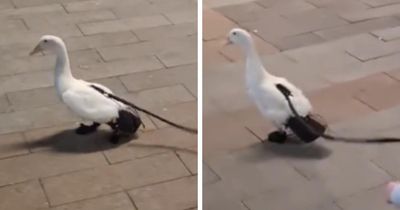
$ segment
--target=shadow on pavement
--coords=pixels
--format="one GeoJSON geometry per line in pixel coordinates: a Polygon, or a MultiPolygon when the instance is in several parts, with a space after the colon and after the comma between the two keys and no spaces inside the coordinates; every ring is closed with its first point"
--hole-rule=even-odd
{"type": "Polygon", "coordinates": [[[68,153],[88,153],[101,151],[111,149],[117,147],[130,141],[137,138],[136,136],[126,137],[122,137],[119,143],[115,145],[110,143],[109,140],[111,133],[110,131],[100,130],[94,133],[86,135],[79,135],[75,134],[75,130],[71,129],[72,130],[67,130],[56,133],[39,139],[31,139],[26,143],[14,145],[14,146],[19,147],[29,147],[27,148],[34,151],[43,150],[48,150],[48,149],[59,152],[68,153]]]}
{"type": "Polygon", "coordinates": [[[308,144],[304,144],[292,141],[284,144],[278,144],[272,143],[265,141],[266,142],[254,144],[243,156],[242,154],[242,159],[253,162],[262,161],[266,161],[270,159],[279,158],[305,159],[315,160],[319,160],[327,158],[331,155],[332,151],[320,143],[316,142],[308,144]]]}
{"type": "Polygon", "coordinates": [[[119,147],[132,141],[136,141],[134,143],[127,145],[130,147],[138,148],[159,149],[163,149],[182,152],[186,153],[197,154],[196,150],[167,145],[153,144],[148,143],[144,141],[139,142],[140,134],[132,136],[121,137],[119,144],[113,144],[108,141],[111,135],[111,132],[106,130],[99,130],[94,133],[86,135],[77,135],[74,129],[69,130],[65,130],[39,139],[31,139],[26,143],[21,143],[10,145],[10,147],[19,148],[24,148],[29,149],[33,151],[50,150],[58,152],[67,153],[89,153],[103,151],[119,147]]]}
{"type": "Polygon", "coordinates": [[[272,144],[267,142],[263,144],[264,152],[270,152],[278,156],[300,159],[314,159],[318,160],[323,159],[329,157],[332,152],[331,150],[318,143],[304,144],[286,144],[282,145],[272,144]]]}

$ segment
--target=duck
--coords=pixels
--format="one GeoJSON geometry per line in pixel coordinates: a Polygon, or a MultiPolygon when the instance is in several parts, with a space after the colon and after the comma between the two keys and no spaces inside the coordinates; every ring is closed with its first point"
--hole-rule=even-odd
{"type": "Polygon", "coordinates": [[[256,48],[252,35],[246,30],[239,28],[234,28],[228,33],[226,45],[237,45],[245,53],[245,81],[248,95],[256,105],[262,116],[270,120],[277,130],[272,132],[268,135],[268,140],[275,143],[284,143],[290,131],[288,128],[287,124],[290,118],[295,117],[282,91],[282,87],[290,93],[290,98],[298,114],[302,117],[307,117],[312,113],[313,108],[309,100],[300,89],[285,78],[273,75],[264,66],[256,48]]]}
{"type": "Polygon", "coordinates": [[[78,128],[74,131],[81,136],[95,132],[101,124],[107,124],[113,131],[109,142],[114,144],[118,143],[121,136],[125,134],[135,134],[142,123],[139,115],[130,107],[109,97],[103,93],[114,94],[108,87],[97,83],[94,83],[75,78],[72,73],[67,48],[63,40],[59,37],[52,35],[43,35],[40,39],[38,43],[30,53],[31,56],[44,51],[56,55],[56,59],[54,71],[54,86],[59,99],[74,113],[82,120],[78,128]]]}

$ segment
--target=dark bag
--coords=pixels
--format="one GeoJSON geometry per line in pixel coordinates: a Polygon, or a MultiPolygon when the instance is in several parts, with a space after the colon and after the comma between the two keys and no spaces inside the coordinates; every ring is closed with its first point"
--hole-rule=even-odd
{"type": "Polygon", "coordinates": [[[128,111],[124,110],[120,110],[119,112],[119,116],[117,120],[118,127],[120,131],[127,133],[136,133],[136,132],[142,124],[143,123],[138,113],[137,112],[135,113],[128,111]]]}
{"type": "Polygon", "coordinates": [[[293,117],[289,118],[288,122],[287,122],[286,126],[292,130],[292,131],[298,138],[307,143],[309,143],[315,140],[322,135],[326,131],[327,127],[326,125],[321,122],[322,120],[318,117],[314,115],[307,115],[309,116],[299,118],[293,117]]]}

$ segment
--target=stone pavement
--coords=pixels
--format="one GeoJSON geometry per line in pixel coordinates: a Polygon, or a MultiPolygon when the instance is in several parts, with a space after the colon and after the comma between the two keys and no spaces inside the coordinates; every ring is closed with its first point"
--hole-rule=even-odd
{"type": "Polygon", "coordinates": [[[263,140],[272,129],[268,121],[261,117],[255,107],[247,98],[244,85],[244,68],[242,55],[237,47],[220,47],[230,28],[237,26],[245,28],[254,34],[260,52],[269,71],[288,78],[306,91],[317,112],[329,122],[333,133],[356,136],[399,136],[400,90],[400,0],[208,0],[204,0],[204,93],[204,181],[204,210],[258,210],[388,210],[394,208],[387,204],[384,195],[384,185],[387,181],[400,179],[400,144],[382,145],[355,145],[331,142],[321,140],[311,145],[270,145],[263,140]]]}
{"type": "Polygon", "coordinates": [[[106,126],[94,135],[78,136],[73,133],[77,120],[57,98],[53,88],[53,68],[55,61],[54,55],[43,54],[31,57],[27,56],[43,34],[60,35],[67,43],[74,73],[77,77],[101,83],[111,88],[115,93],[170,119],[189,126],[197,126],[197,72],[196,67],[197,51],[196,0],[190,0],[78,0],[0,0],[0,172],[0,210],[52,209],[57,210],[182,210],[197,209],[197,136],[182,132],[160,122],[143,115],[146,127],[141,131],[137,139],[115,146],[108,143],[109,132],[106,126]]]}

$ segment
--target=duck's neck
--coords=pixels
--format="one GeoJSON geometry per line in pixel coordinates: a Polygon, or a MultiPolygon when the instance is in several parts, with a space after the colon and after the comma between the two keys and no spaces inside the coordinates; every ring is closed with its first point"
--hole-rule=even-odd
{"type": "Polygon", "coordinates": [[[66,47],[62,44],[56,53],[57,55],[55,71],[55,85],[58,90],[62,92],[66,89],[67,89],[69,85],[71,85],[75,78],[73,77],[71,72],[69,59],[66,47]]]}
{"type": "Polygon", "coordinates": [[[270,75],[265,69],[254,45],[251,40],[251,42],[245,46],[244,45],[244,49],[246,54],[246,75],[248,82],[258,82],[263,80],[269,77],[270,75]]]}

